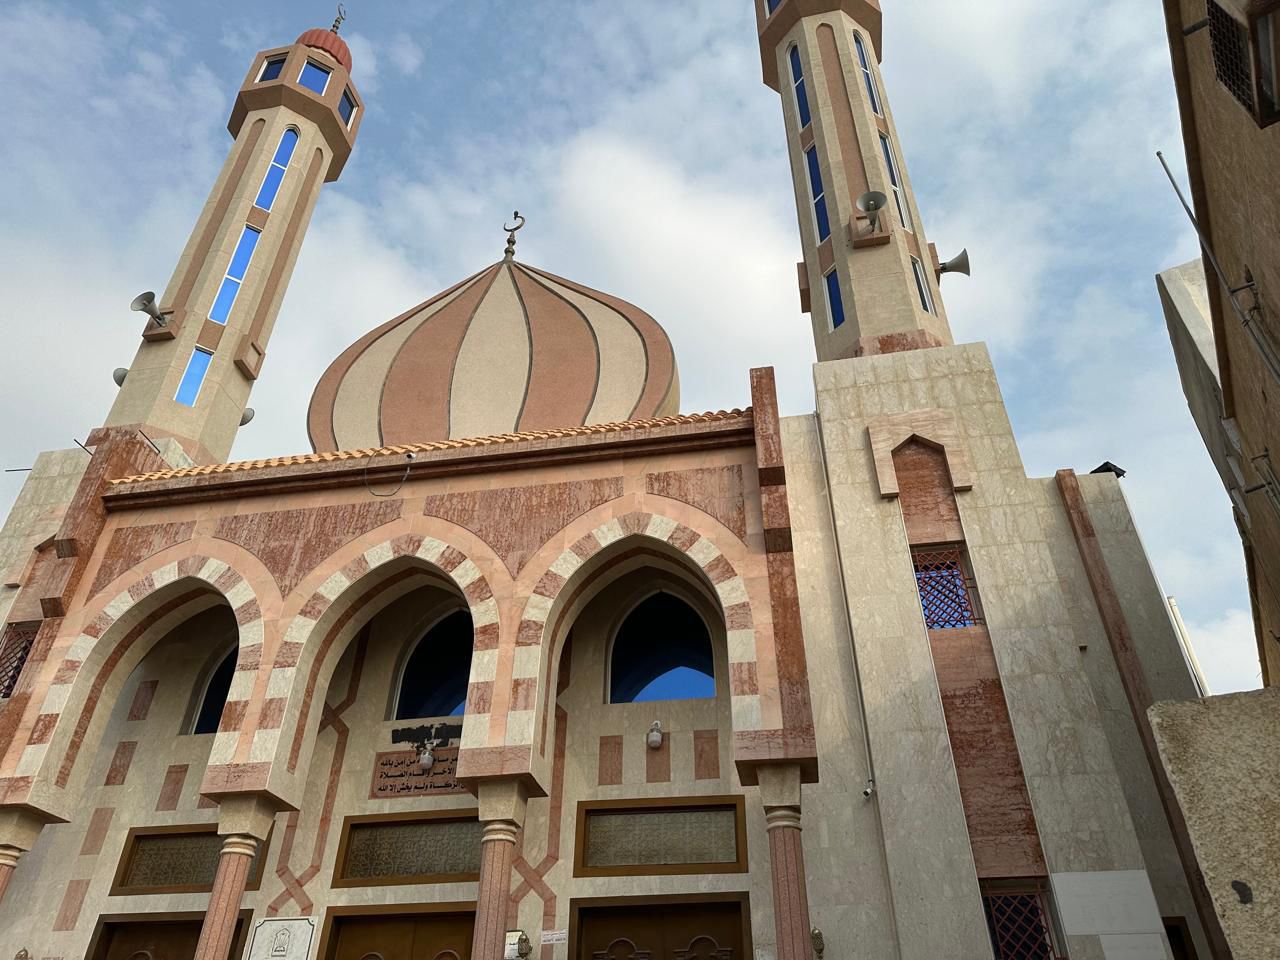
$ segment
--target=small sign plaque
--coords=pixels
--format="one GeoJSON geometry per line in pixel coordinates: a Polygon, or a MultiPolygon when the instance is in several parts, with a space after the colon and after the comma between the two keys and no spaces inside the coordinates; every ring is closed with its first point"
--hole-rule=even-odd
{"type": "Polygon", "coordinates": [[[567,943],[568,937],[568,932],[566,928],[559,930],[544,930],[541,935],[541,944],[558,944],[567,943]]]}
{"type": "Polygon", "coordinates": [[[382,799],[427,794],[456,793],[465,792],[457,782],[456,775],[459,748],[454,746],[437,748],[434,752],[434,762],[429,771],[422,768],[417,751],[380,752],[376,754],[370,794],[370,799],[382,799]]]}

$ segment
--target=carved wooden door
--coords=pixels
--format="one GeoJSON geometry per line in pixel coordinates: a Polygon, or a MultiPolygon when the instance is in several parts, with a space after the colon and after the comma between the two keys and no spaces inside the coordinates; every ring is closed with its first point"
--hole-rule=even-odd
{"type": "Polygon", "coordinates": [[[469,960],[474,919],[469,915],[442,914],[414,916],[374,916],[340,917],[335,920],[335,945],[331,954],[332,960],[469,960]]]}
{"type": "MultiPolygon", "coordinates": [[[[201,931],[202,920],[186,920],[106,923],[94,954],[95,960],[189,960],[194,955],[201,931]]],[[[238,958],[243,952],[245,931],[243,922],[238,922],[230,955],[238,958]]]]}
{"type": "Polygon", "coordinates": [[[741,905],[735,901],[594,908],[582,910],[579,929],[578,960],[744,960],[741,905]]]}

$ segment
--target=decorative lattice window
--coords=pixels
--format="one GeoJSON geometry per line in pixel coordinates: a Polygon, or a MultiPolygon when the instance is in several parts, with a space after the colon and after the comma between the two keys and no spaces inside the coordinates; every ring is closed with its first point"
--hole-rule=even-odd
{"type": "Polygon", "coordinates": [[[30,625],[10,624],[4,630],[0,643],[0,700],[11,696],[36,637],[38,628],[30,625]]]}
{"type": "Polygon", "coordinates": [[[575,876],[623,876],[746,872],[744,807],[739,797],[735,797],[609,801],[586,801],[579,803],[576,847],[575,876]]]}
{"type": "Polygon", "coordinates": [[[1233,17],[1213,0],[1208,0],[1207,5],[1213,60],[1217,78],[1239,102],[1253,113],[1254,107],[1254,81],[1248,28],[1233,17]]]}
{"type": "Polygon", "coordinates": [[[975,585],[969,571],[964,549],[959,545],[936,546],[912,550],[916,580],[927,629],[953,629],[969,627],[982,623],[975,585]]]}
{"type": "Polygon", "coordinates": [[[337,859],[338,865],[333,885],[338,887],[472,881],[479,877],[483,824],[471,813],[444,812],[437,815],[416,813],[348,817],[345,822],[337,859]]]}
{"type": "Polygon", "coordinates": [[[1047,893],[1042,890],[985,890],[983,896],[985,913],[991,938],[995,960],[1058,960],[1059,955],[1055,949],[1047,893]]]}
{"type": "MultiPolygon", "coordinates": [[[[218,834],[216,823],[194,825],[134,828],[129,831],[110,893],[113,896],[208,892],[212,890],[224,838],[218,834]]],[[[256,890],[260,884],[265,862],[262,851],[271,842],[269,837],[267,843],[260,846],[249,868],[248,888],[256,890]]]]}

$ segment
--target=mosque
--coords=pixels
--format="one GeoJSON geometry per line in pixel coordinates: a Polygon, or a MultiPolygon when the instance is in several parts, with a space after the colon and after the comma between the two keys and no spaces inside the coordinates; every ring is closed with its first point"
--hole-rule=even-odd
{"type": "Polygon", "coordinates": [[[635,960],[1170,960],[1227,957],[1178,807],[1155,755],[1147,706],[1198,695],[1180,635],[1127,508],[1117,468],[1027,477],[985,346],[953,343],[939,281],[968,265],[940,259],[927,240],[884,84],[879,0],[755,0],[764,82],[780,94],[803,250],[796,281],[816,347],[813,414],[780,418],[772,368],[749,370],[750,409],[681,414],[677,360],[662,325],[637,306],[516,258],[517,215],[503,259],[371,330],[335,359],[312,392],[307,425],[315,453],[228,464],[256,379],[289,373],[270,364],[268,344],[320,190],[342,174],[365,113],[336,24],[256,55],[233,102],[230,152],[162,296],[135,302],[148,319],[111,411],[82,448],[41,454],[0,536],[0,696],[0,945],[21,960],[635,960]]]}

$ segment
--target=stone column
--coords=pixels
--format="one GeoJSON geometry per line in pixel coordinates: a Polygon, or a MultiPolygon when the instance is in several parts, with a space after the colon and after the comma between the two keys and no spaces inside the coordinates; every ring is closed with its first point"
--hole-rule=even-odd
{"type": "Polygon", "coordinates": [[[257,852],[259,840],[251,836],[242,834],[231,834],[224,839],[211,895],[194,958],[198,960],[227,960],[235,932],[235,927],[253,858],[257,852]]]}
{"type": "Polygon", "coordinates": [[[220,798],[218,832],[224,838],[218,865],[194,960],[228,960],[235,933],[235,928],[253,859],[269,832],[277,809],[268,798],[257,795],[234,795],[220,798]]]}
{"type": "Polygon", "coordinates": [[[508,919],[512,873],[516,841],[523,823],[527,806],[527,791],[518,780],[478,784],[479,816],[484,825],[481,846],[481,861],[471,959],[476,960],[502,960],[508,919]]]}
{"type": "Polygon", "coordinates": [[[759,768],[759,780],[762,802],[765,809],[770,852],[777,955],[778,960],[811,960],[810,920],[802,842],[800,795],[801,773],[798,765],[778,765],[759,768]]]}
{"type": "Polygon", "coordinates": [[[23,854],[33,847],[45,822],[29,809],[0,808],[0,903],[3,901],[17,865],[23,854]]]}

